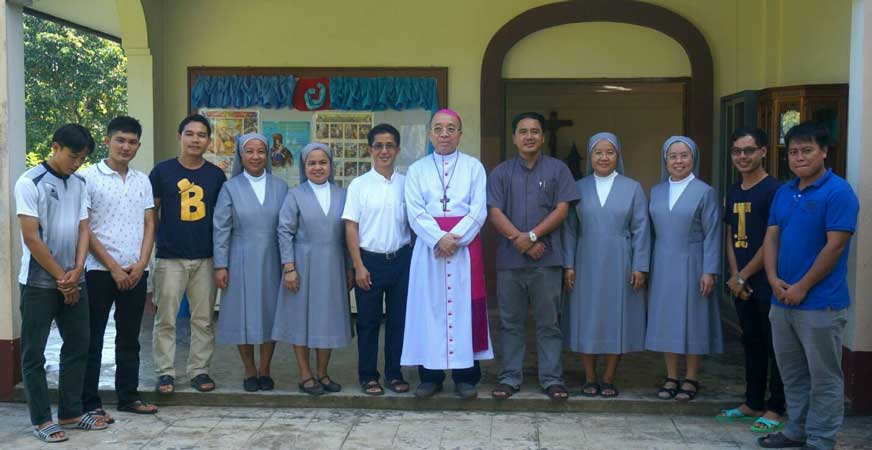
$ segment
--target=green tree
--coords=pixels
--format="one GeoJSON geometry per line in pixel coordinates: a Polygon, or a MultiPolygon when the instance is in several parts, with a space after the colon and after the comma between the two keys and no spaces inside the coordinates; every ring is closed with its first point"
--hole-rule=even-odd
{"type": "Polygon", "coordinates": [[[90,160],[95,161],[106,156],[106,147],[102,142],[106,124],[115,116],[127,113],[127,93],[126,84],[127,60],[120,45],[106,39],[30,15],[24,15],[25,98],[27,137],[27,167],[39,163],[50,154],[51,137],[55,129],[66,123],[78,123],[89,129],[98,145],[90,160]]]}

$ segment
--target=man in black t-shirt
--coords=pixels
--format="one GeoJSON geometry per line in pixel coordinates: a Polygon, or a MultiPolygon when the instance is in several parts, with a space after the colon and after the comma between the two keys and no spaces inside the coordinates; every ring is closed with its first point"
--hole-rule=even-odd
{"type": "Polygon", "coordinates": [[[767,174],[762,164],[767,151],[766,144],[768,140],[764,130],[750,128],[742,128],[732,133],[730,154],[733,166],[742,175],[742,180],[732,185],[727,195],[725,207],[726,237],[726,253],[731,275],[727,285],[732,294],[743,334],[742,338],[745,354],[746,383],[745,402],[736,408],[723,411],[716,419],[720,421],[756,420],[751,427],[752,431],[764,433],[778,431],[783,427],[783,415],[785,411],[785,400],[783,387],[773,351],[769,313],[772,292],[763,269],[762,245],[768,223],[770,206],[780,183],[775,178],[767,174]],[[770,397],[766,402],[767,380],[770,397]]]}
{"type": "Polygon", "coordinates": [[[192,387],[202,392],[214,390],[216,386],[208,374],[214,346],[214,326],[212,317],[217,289],[213,281],[213,267],[212,216],[219,192],[227,177],[222,170],[202,157],[210,143],[211,127],[207,119],[200,115],[190,115],[181,122],[178,129],[180,148],[179,157],[160,162],[155,166],[150,175],[156,209],[160,216],[156,241],[155,284],[154,302],[157,307],[153,336],[153,356],[158,379],[156,390],[162,394],[173,393],[175,372],[173,363],[175,354],[176,320],[183,294],[187,293],[191,316],[191,342],[187,368],[192,387]]]}

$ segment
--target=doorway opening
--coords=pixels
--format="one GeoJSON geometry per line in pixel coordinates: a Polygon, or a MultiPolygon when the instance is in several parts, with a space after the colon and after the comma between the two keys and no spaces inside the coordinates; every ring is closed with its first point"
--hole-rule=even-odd
{"type": "Polygon", "coordinates": [[[511,120],[516,114],[526,111],[536,111],[548,118],[545,153],[565,161],[576,176],[583,175],[587,162],[586,148],[589,137],[600,131],[614,132],[621,141],[625,175],[640,182],[647,193],[659,181],[660,173],[659,151],[662,144],[670,135],[685,134],[687,127],[687,91],[690,78],[631,78],[627,79],[504,79],[505,129],[500,161],[511,158],[518,154],[511,140],[511,120]]]}

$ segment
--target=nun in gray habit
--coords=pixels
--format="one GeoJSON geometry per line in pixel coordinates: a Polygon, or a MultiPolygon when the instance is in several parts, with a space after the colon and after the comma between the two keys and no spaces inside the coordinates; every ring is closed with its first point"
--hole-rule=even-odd
{"type": "Polygon", "coordinates": [[[565,341],[572,351],[582,353],[587,378],[581,393],[588,396],[600,395],[610,397],[618,395],[618,390],[613,384],[619,356],[624,353],[643,350],[645,334],[645,304],[643,286],[649,263],[651,237],[646,198],[641,186],[637,181],[624,176],[620,142],[614,134],[601,131],[590,138],[587,150],[587,176],[575,183],[581,198],[570,212],[563,228],[565,286],[569,292],[563,319],[565,341]],[[607,354],[602,386],[598,384],[595,365],[597,354],[607,354]]]}
{"type": "Polygon", "coordinates": [[[269,390],[275,386],[270,376],[270,364],[275,344],[271,337],[276,307],[276,298],[281,277],[281,267],[276,229],[280,210],[288,189],[284,181],[271,175],[266,137],[255,132],[238,137],[231,179],[224,184],[219,194],[213,217],[213,256],[216,284],[223,290],[218,324],[217,339],[220,344],[238,344],[245,371],[243,385],[246,391],[269,390]],[[260,368],[255,367],[253,344],[260,344],[260,368]]]}
{"type": "Polygon", "coordinates": [[[655,236],[651,268],[646,349],[665,353],[667,378],[657,395],[663,399],[692,400],[699,390],[698,375],[702,354],[723,352],[722,335],[718,301],[715,288],[715,276],[720,273],[722,249],[722,231],[720,205],[715,189],[695,177],[699,167],[698,148],[692,139],[682,136],[672,136],[662,145],[661,172],[661,183],[652,188],[649,210],[655,236]],[[683,382],[678,381],[678,359],[681,354],[687,355],[687,372],[683,382]]]}
{"type": "Polygon", "coordinates": [[[307,145],[301,152],[300,185],[288,191],[280,213],[278,229],[278,238],[284,272],[282,286],[279,290],[277,312],[272,334],[273,339],[293,344],[302,382],[298,383],[300,391],[314,395],[341,390],[341,386],[329,378],[327,371],[331,349],[347,346],[351,339],[351,333],[347,270],[350,266],[345,243],[344,225],[341,218],[347,191],[333,183],[333,155],[328,145],[315,142],[307,145]],[[317,378],[313,375],[309,363],[309,348],[317,349],[317,378]]]}

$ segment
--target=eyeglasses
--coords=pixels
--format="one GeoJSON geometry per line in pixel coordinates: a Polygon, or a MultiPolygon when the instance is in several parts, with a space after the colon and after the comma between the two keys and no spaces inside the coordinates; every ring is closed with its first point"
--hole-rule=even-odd
{"type": "Polygon", "coordinates": [[[396,144],[390,143],[375,143],[370,147],[374,150],[378,151],[385,150],[393,150],[397,148],[396,144]]]}
{"type": "Polygon", "coordinates": [[[738,156],[742,155],[747,156],[752,156],[756,151],[761,149],[762,147],[750,146],[742,148],[735,147],[731,148],[730,152],[732,156],[738,156]]]}
{"type": "Polygon", "coordinates": [[[431,132],[436,135],[440,135],[444,132],[451,136],[457,133],[460,129],[454,126],[449,126],[445,127],[438,125],[431,127],[431,132]]]}

